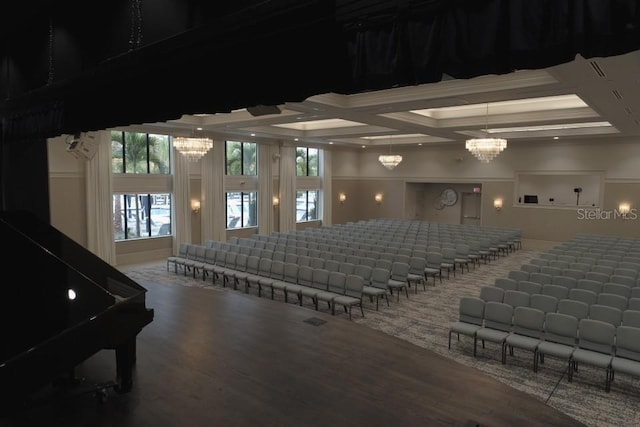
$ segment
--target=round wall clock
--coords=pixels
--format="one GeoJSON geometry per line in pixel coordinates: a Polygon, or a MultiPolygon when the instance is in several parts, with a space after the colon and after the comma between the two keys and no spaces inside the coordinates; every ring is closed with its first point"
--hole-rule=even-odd
{"type": "Polygon", "coordinates": [[[458,199],[458,195],[456,191],[454,189],[450,188],[445,188],[441,194],[441,196],[443,203],[447,206],[451,206],[455,205],[458,199]]]}

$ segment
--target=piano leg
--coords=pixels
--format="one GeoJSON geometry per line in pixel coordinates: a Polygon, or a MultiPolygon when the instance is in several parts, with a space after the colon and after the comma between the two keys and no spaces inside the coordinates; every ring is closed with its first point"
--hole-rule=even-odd
{"type": "Polygon", "coordinates": [[[116,360],[117,384],[115,388],[116,392],[121,394],[131,391],[133,382],[132,372],[136,357],[136,336],[134,336],[116,348],[116,360]]]}

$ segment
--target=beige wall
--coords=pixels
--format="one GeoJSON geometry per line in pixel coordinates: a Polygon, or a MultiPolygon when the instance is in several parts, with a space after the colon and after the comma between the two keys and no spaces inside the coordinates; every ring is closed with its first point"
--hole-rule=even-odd
{"type": "MultiPolygon", "coordinates": [[[[640,145],[633,139],[604,139],[587,143],[565,142],[512,142],[504,152],[489,164],[479,162],[464,150],[462,142],[446,146],[429,146],[393,149],[404,155],[403,162],[391,172],[379,164],[377,156],[388,147],[351,150],[336,149],[332,157],[332,222],[336,224],[372,218],[420,218],[450,222],[459,221],[459,206],[438,213],[432,212],[432,198],[446,185],[460,190],[479,183],[482,188],[482,224],[521,228],[526,239],[561,241],[570,238],[578,232],[640,237],[640,220],[604,219],[579,219],[575,208],[523,207],[514,205],[517,177],[519,173],[539,173],[546,174],[596,172],[602,175],[602,210],[612,210],[622,202],[630,203],[633,209],[640,208],[640,145]],[[498,213],[493,207],[493,198],[504,198],[504,208],[498,213]],[[383,201],[379,204],[374,201],[375,193],[382,193],[383,201]],[[346,194],[346,202],[340,203],[338,197],[340,193],[346,194]]],[[[51,224],[82,245],[86,246],[86,208],[84,162],[67,153],[64,138],[52,138],[49,142],[51,224]]],[[[134,262],[162,258],[172,247],[170,237],[117,243],[118,262],[134,262]]],[[[199,214],[192,214],[192,241],[199,241],[201,235],[199,214]]],[[[191,175],[192,197],[200,193],[200,177],[195,170],[191,175]]],[[[229,235],[251,235],[255,230],[231,231],[229,235]]],[[[298,229],[321,224],[313,222],[299,225],[298,229]]],[[[274,230],[277,230],[277,207],[274,211],[274,230]]],[[[277,193],[278,181],[274,173],[274,193],[277,193]]]]}

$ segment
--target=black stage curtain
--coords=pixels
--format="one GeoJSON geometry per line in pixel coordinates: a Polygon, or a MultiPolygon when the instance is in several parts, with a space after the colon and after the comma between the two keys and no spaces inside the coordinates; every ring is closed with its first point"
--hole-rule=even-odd
{"type": "MultiPolygon", "coordinates": [[[[200,0],[170,3],[170,13],[148,7],[141,12],[148,14],[145,23],[152,22],[152,42],[134,46],[121,33],[137,37],[133,27],[117,32],[112,27],[105,40],[100,39],[100,31],[91,33],[93,44],[81,43],[85,32],[68,31],[54,40],[53,56],[47,60],[50,32],[72,27],[72,22],[63,21],[65,3],[29,22],[48,27],[37,31],[30,26],[29,46],[37,50],[30,60],[28,48],[21,48],[19,36],[0,47],[3,82],[19,82],[0,91],[6,98],[1,103],[3,152],[0,188],[4,208],[31,205],[41,218],[48,217],[48,205],[33,200],[48,200],[48,187],[33,169],[41,166],[46,177],[46,137],[177,118],[183,114],[224,112],[243,107],[301,101],[310,96],[328,92],[351,93],[436,82],[446,78],[469,78],[482,75],[507,73],[522,69],[538,69],[570,61],[578,54],[586,58],[612,56],[640,49],[640,0],[446,0],[416,1],[325,0],[257,2],[243,1],[239,10],[228,11],[220,18],[200,0]],[[103,61],[92,49],[96,46],[118,54],[103,61]],[[18,177],[35,181],[26,197],[18,177]],[[55,69],[67,77],[61,81],[56,79],[55,69]],[[49,71],[35,68],[39,64],[49,67],[49,71]],[[177,26],[172,18],[183,16],[177,26]]],[[[109,23],[126,21],[124,0],[119,1],[120,8],[109,17],[109,23]]],[[[91,21],[96,28],[105,28],[105,22],[91,21]]]]}
{"type": "Polygon", "coordinates": [[[410,2],[392,9],[380,10],[374,15],[363,14],[361,18],[343,23],[345,42],[348,46],[351,74],[350,93],[440,81],[446,75],[460,79],[492,74],[502,74],[524,69],[539,69],[571,61],[579,54],[585,58],[613,56],[640,49],[640,2],[636,0],[603,1],[597,0],[477,0],[473,1],[427,1],[420,7],[410,2]]]}

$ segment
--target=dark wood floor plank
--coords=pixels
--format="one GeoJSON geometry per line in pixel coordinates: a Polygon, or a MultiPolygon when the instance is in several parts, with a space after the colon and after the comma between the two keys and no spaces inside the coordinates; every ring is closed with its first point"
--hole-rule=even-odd
{"type": "MultiPolygon", "coordinates": [[[[344,316],[334,316],[245,294],[145,283],[148,289],[147,306],[155,309],[155,319],[138,336],[138,358],[132,392],[123,395],[111,394],[105,403],[99,405],[90,394],[33,410],[7,420],[7,425],[173,426],[177,425],[210,426],[307,426],[348,425],[379,426],[470,425],[512,426],[519,425],[580,426],[579,422],[527,395],[509,387],[477,371],[407,342],[350,321],[344,316]],[[315,327],[304,321],[313,317],[327,322],[315,327]]],[[[91,381],[111,380],[114,369],[113,352],[103,351],[85,362],[77,370],[91,381]]]]}

